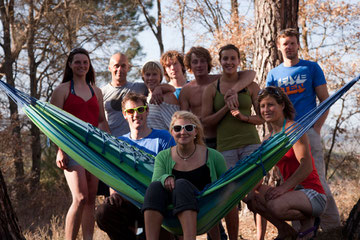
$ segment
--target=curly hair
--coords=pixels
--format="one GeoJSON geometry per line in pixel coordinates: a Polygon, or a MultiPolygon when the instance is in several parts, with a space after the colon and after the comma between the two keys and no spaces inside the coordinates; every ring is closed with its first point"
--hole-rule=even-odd
{"type": "Polygon", "coordinates": [[[194,54],[198,57],[202,57],[206,59],[208,66],[208,73],[210,72],[213,66],[212,63],[212,58],[209,51],[206,49],[202,47],[198,46],[199,47],[193,47],[187,52],[185,56],[184,61],[185,66],[189,72],[193,72],[191,70],[191,62],[192,54],[194,54]]]}
{"type": "MultiPolygon", "coordinates": [[[[185,66],[184,63],[184,56],[180,52],[173,50],[172,50],[165,52],[161,57],[160,62],[164,69],[166,69],[166,65],[169,60],[178,60],[182,68],[182,73],[185,74],[186,72],[185,66]]],[[[165,78],[168,82],[170,81],[170,77],[168,75],[166,71],[164,72],[165,78]]]]}

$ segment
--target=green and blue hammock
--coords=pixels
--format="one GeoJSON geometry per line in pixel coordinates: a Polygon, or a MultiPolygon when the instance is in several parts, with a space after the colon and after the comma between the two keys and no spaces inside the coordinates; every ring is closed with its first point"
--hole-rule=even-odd
{"type": "MultiPolygon", "coordinates": [[[[151,181],[153,169],[154,156],[144,152],[127,143],[120,140],[78,119],[72,115],[48,103],[42,102],[8,85],[0,79],[0,87],[22,108],[25,113],[42,132],[73,159],[90,172],[127,199],[140,208],[143,203],[146,189],[151,181]]],[[[347,91],[359,80],[359,75],[314,109],[286,130],[275,135],[266,141],[252,154],[241,161],[241,163],[230,169],[217,180],[204,188],[197,196],[200,210],[198,214],[197,233],[202,234],[206,232],[228,213],[266,174],[307,130],[347,91]]],[[[169,231],[178,235],[182,233],[181,226],[177,218],[170,215],[164,218],[163,227],[169,231]]]]}

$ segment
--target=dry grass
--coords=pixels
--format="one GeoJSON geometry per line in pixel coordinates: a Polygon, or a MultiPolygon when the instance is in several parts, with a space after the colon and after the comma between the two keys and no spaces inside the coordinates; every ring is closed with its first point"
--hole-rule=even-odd
{"type": "MultiPolygon", "coordinates": [[[[23,200],[15,204],[16,211],[26,239],[31,240],[51,239],[56,240],[64,239],[64,218],[71,201],[69,192],[66,185],[61,184],[54,186],[50,189],[39,188],[37,191],[23,198],[23,200]]],[[[330,183],[334,196],[339,208],[342,222],[345,222],[351,209],[360,197],[358,190],[360,185],[358,181],[353,180],[345,181],[336,180],[330,183]]],[[[240,239],[255,239],[256,233],[252,212],[240,213],[240,239]]],[[[341,228],[330,232],[324,233],[320,232],[319,236],[315,239],[342,239],[341,228]]],[[[273,239],[277,234],[276,229],[270,224],[268,224],[266,239],[273,239]]],[[[94,235],[94,239],[107,240],[108,238],[106,234],[96,227],[94,235]]],[[[196,239],[206,239],[206,235],[201,235],[196,239]]],[[[77,239],[82,239],[80,233],[77,239]]],[[[98,198],[98,201],[102,201],[102,198],[98,198]]]]}

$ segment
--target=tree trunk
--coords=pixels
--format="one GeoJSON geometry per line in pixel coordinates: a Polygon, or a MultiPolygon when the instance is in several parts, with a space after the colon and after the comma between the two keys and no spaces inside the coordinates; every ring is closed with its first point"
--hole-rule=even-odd
{"type": "Polygon", "coordinates": [[[11,204],[10,199],[8,195],[6,186],[1,170],[0,171],[0,239],[9,240],[13,239],[16,240],[23,239],[25,240],[25,238],[21,232],[17,219],[16,214],[15,214],[11,204]]]}
{"type": "Polygon", "coordinates": [[[141,8],[143,12],[145,18],[148,24],[148,25],[156,38],[157,39],[160,50],[160,54],[161,56],[164,52],[164,46],[162,36],[162,15],[161,4],[161,0],[157,0],[156,2],[157,6],[157,21],[158,22],[154,23],[142,0],[137,0],[137,2],[141,8]]]}
{"type": "MultiPolygon", "coordinates": [[[[255,73],[257,73],[256,80],[261,88],[265,86],[267,74],[270,70],[279,65],[282,61],[281,53],[278,50],[276,44],[276,38],[279,31],[288,27],[298,28],[298,18],[299,0],[276,0],[272,1],[262,0],[254,0],[255,12],[255,47],[254,62],[253,64],[255,73]]],[[[280,175],[277,169],[273,168],[269,173],[264,181],[268,184],[273,185],[278,185],[280,182],[280,175]]],[[[262,136],[265,136],[265,128],[262,128],[262,136]]]]}
{"type": "MultiPolygon", "coordinates": [[[[35,54],[35,46],[34,48],[36,29],[35,31],[34,9],[34,4],[33,0],[29,2],[29,30],[27,44],[28,60],[29,66],[30,88],[30,95],[38,99],[40,98],[40,94],[38,94],[38,80],[36,75],[37,71],[38,64],[36,63],[35,54]]],[[[35,124],[31,123],[30,134],[31,132],[31,139],[32,163],[30,185],[30,190],[33,191],[37,187],[40,180],[41,149],[40,138],[40,130],[35,124]]]]}
{"type": "Polygon", "coordinates": [[[352,240],[359,240],[360,238],[360,198],[357,203],[354,206],[350,213],[345,225],[343,229],[343,234],[345,238],[345,239],[352,240]]]}
{"type": "Polygon", "coordinates": [[[256,24],[255,29],[255,47],[256,45],[254,60],[254,69],[257,74],[257,81],[261,88],[265,85],[266,77],[269,71],[281,63],[281,54],[278,52],[276,44],[276,37],[278,32],[283,29],[291,27],[298,28],[298,16],[299,0],[277,0],[273,1],[259,0],[254,0],[255,10],[255,20],[256,24]]]}
{"type": "MultiPolygon", "coordinates": [[[[1,20],[3,28],[3,42],[2,46],[3,50],[3,61],[2,70],[5,74],[6,78],[6,82],[11,86],[15,87],[15,82],[13,70],[13,64],[21,49],[22,43],[21,41],[18,46],[14,46],[14,50],[12,52],[12,45],[16,44],[12,41],[11,30],[12,23],[14,22],[14,1],[0,1],[0,10],[1,20]]],[[[21,187],[23,185],[24,169],[22,157],[21,146],[21,135],[20,130],[21,130],[19,122],[17,104],[15,103],[9,98],[9,106],[12,128],[13,126],[13,131],[12,146],[15,169],[15,174],[16,180],[21,187]]]]}

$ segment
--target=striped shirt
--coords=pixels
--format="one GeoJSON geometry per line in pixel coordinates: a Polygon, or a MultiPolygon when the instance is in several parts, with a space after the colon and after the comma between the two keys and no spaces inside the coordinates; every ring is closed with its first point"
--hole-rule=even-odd
{"type": "Polygon", "coordinates": [[[147,126],[153,129],[162,129],[169,130],[169,125],[170,127],[171,120],[173,113],[180,110],[180,109],[179,105],[169,104],[164,102],[159,105],[152,104],[148,103],[149,109],[149,114],[147,118],[147,126]]]}

